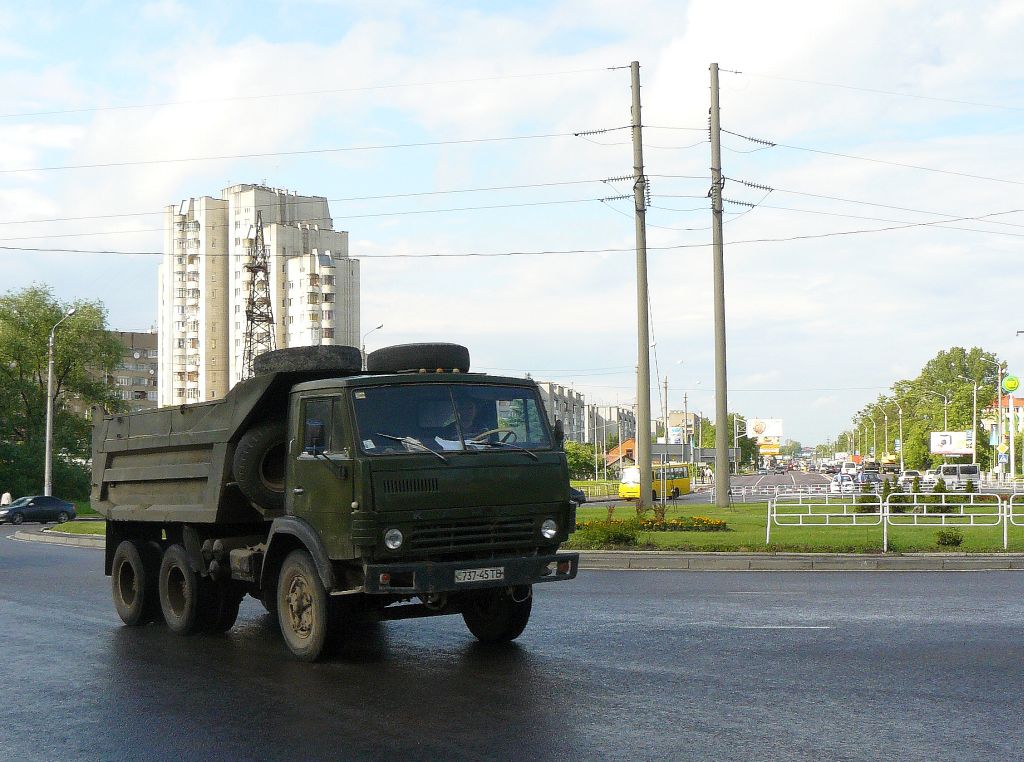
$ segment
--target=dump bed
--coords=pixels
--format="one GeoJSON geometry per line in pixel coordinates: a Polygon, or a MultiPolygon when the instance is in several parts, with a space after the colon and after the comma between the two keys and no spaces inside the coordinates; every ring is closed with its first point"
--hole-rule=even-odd
{"type": "Polygon", "coordinates": [[[277,515],[252,505],[231,480],[232,461],[239,438],[256,421],[272,418],[285,419],[290,388],[296,382],[331,375],[307,373],[266,373],[237,384],[221,401],[160,408],[126,414],[106,415],[102,408],[94,409],[91,503],[95,510],[111,520],[210,523],[261,523],[277,515]]]}

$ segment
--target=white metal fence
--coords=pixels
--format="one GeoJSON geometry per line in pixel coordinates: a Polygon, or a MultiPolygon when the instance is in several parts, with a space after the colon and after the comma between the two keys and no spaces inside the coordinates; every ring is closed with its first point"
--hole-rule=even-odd
{"type": "Polygon", "coordinates": [[[766,544],[770,544],[772,527],[800,526],[805,527],[858,527],[881,526],[883,531],[883,552],[887,552],[889,527],[1003,527],[1003,550],[1008,548],[1008,525],[1024,526],[1024,493],[1012,494],[1006,502],[996,493],[937,493],[929,494],[896,492],[884,500],[877,494],[837,495],[779,495],[769,500],[766,527],[766,544]]]}

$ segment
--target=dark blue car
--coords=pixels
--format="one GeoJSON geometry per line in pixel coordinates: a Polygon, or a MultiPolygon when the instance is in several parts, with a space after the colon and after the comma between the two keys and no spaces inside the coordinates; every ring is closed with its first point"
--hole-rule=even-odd
{"type": "Polygon", "coordinates": [[[0,523],[7,522],[14,524],[20,524],[26,521],[43,523],[52,522],[64,522],[76,518],[76,512],[74,504],[51,496],[25,496],[13,501],[10,505],[0,507],[0,523]]]}

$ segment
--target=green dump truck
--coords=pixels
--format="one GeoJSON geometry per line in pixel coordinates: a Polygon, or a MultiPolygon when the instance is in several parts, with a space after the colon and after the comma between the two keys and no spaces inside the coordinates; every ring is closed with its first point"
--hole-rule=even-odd
{"type": "Polygon", "coordinates": [[[278,620],[286,645],[297,658],[311,661],[319,658],[333,630],[356,618],[384,620],[460,613],[471,633],[485,643],[518,638],[529,621],[533,584],[573,579],[579,555],[556,552],[575,525],[560,421],[550,426],[533,381],[469,373],[469,350],[453,344],[413,344],[383,348],[363,359],[356,348],[336,346],[277,350],[256,358],[254,377],[238,384],[221,400],[124,414],[94,412],[92,506],[106,518],[105,573],[111,576],[114,604],[125,625],[142,625],[161,619],[175,633],[219,632],[233,627],[244,595],[256,596],[278,620]]]}

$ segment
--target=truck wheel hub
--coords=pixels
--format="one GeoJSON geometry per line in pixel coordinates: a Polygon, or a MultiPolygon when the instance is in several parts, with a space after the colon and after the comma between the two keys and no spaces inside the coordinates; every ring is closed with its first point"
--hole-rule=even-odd
{"type": "Polygon", "coordinates": [[[289,618],[292,631],[298,636],[304,638],[309,637],[313,627],[312,596],[305,579],[300,576],[295,576],[289,586],[287,598],[289,618]]]}

